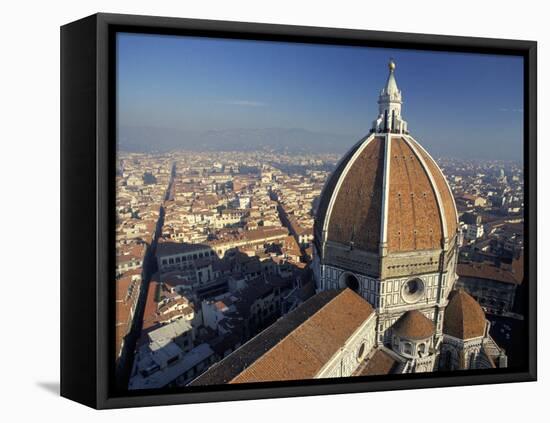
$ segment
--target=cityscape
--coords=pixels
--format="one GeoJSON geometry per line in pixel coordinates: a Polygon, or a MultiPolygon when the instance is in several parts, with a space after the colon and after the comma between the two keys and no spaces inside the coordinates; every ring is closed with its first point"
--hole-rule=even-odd
{"type": "MultiPolygon", "coordinates": [[[[166,153],[132,153],[120,151],[118,159],[117,188],[116,349],[117,377],[132,389],[147,389],[187,385],[208,369],[315,295],[316,289],[312,268],[314,221],[324,184],[340,159],[338,154],[287,154],[268,151],[234,152],[211,152],[177,151],[166,153]]],[[[456,284],[478,301],[491,324],[490,334],[506,351],[509,367],[520,365],[525,358],[522,346],[515,341],[523,329],[524,282],[523,277],[523,169],[521,163],[441,158],[438,162],[452,190],[459,216],[460,245],[456,284]]]]}
{"type": "Polygon", "coordinates": [[[117,37],[117,104],[115,324],[115,382],[120,392],[340,378],[364,382],[389,375],[502,371],[523,368],[527,361],[526,323],[528,283],[524,277],[524,262],[523,73],[522,61],[516,57],[420,51],[186,37],[160,37],[121,33],[117,37]]]}

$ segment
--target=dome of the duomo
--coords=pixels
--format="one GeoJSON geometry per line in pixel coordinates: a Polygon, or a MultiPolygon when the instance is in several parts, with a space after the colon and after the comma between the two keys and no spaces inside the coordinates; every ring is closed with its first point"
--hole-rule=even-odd
{"type": "Polygon", "coordinates": [[[452,336],[456,338],[465,340],[484,336],[486,328],[486,317],[484,311],[476,300],[463,290],[459,289],[451,293],[448,305],[445,311],[445,316],[443,324],[443,333],[452,336]]]}
{"type": "Polygon", "coordinates": [[[320,200],[315,223],[315,238],[318,246],[322,242],[332,242],[378,254],[383,244],[388,254],[440,249],[457,234],[457,214],[452,194],[442,172],[430,155],[408,134],[384,133],[373,133],[355,145],[341,160],[324,187],[320,200]]]}

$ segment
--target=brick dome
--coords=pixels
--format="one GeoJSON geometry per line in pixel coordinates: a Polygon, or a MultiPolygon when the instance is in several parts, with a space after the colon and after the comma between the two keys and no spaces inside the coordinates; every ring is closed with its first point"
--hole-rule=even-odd
{"type": "Polygon", "coordinates": [[[442,172],[430,155],[410,135],[389,133],[385,134],[372,134],[359,142],[342,158],[324,187],[320,200],[314,227],[315,241],[320,252],[321,242],[334,242],[377,254],[383,246],[388,254],[440,249],[457,234],[457,212],[452,194],[442,172]]]}
{"type": "Polygon", "coordinates": [[[486,327],[486,318],[483,310],[477,301],[463,290],[461,289],[451,293],[449,302],[445,310],[443,326],[443,332],[456,338],[463,339],[469,339],[484,336],[486,327]]]}
{"type": "Polygon", "coordinates": [[[420,340],[428,338],[434,335],[435,329],[433,322],[422,313],[416,310],[412,310],[405,313],[392,325],[393,333],[409,340],[420,340]]]}

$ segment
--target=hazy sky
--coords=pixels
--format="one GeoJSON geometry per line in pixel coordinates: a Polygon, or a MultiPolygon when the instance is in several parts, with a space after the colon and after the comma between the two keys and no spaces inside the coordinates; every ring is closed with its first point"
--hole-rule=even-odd
{"type": "Polygon", "coordinates": [[[390,56],[397,62],[396,79],[404,100],[402,115],[408,121],[410,133],[436,156],[506,159],[522,159],[523,125],[523,60],[519,57],[318,45],[153,35],[118,34],[117,63],[118,127],[151,127],[190,130],[219,130],[241,128],[297,128],[320,132],[349,135],[349,147],[368,132],[377,114],[377,97],[387,78],[387,64],[390,56]]]}

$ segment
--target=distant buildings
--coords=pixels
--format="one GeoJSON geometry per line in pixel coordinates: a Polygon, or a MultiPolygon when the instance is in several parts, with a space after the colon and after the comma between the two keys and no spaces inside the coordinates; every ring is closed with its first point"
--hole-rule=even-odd
{"type": "Polygon", "coordinates": [[[117,376],[120,383],[130,373],[136,340],[139,335],[139,323],[136,318],[141,318],[142,304],[146,293],[143,287],[147,285],[151,270],[148,264],[152,255],[152,251],[155,247],[162,203],[165,197],[170,177],[170,163],[164,158],[153,158],[146,155],[130,154],[123,153],[119,158],[116,181],[116,224],[115,231],[116,248],[115,279],[116,289],[116,347],[117,376]]]}
{"type": "Polygon", "coordinates": [[[295,195],[284,199],[285,206],[293,209],[298,217],[293,226],[281,216],[282,206],[274,191],[294,179],[276,168],[262,164],[265,156],[250,159],[255,154],[239,153],[217,157],[211,155],[170,153],[165,155],[129,155],[121,161],[120,198],[120,222],[117,271],[121,276],[130,271],[143,273],[147,290],[142,292],[141,322],[132,322],[136,330],[135,353],[129,380],[131,390],[159,386],[184,385],[190,377],[196,376],[212,363],[220,360],[313,294],[310,283],[304,280],[307,264],[303,248],[311,241],[311,235],[302,229],[296,233],[298,223],[312,226],[312,204],[322,185],[323,172],[312,174],[309,184],[302,176],[295,195]],[[147,177],[140,178],[133,166],[139,163],[146,164],[147,177]],[[141,200],[147,198],[157,201],[156,206],[142,207],[141,200]],[[241,174],[240,169],[247,169],[251,173],[241,174]]]}
{"type": "MultiPolygon", "coordinates": [[[[519,264],[513,267],[498,267],[489,263],[480,263],[472,262],[459,264],[457,268],[458,279],[457,286],[464,288],[469,293],[484,307],[489,311],[500,314],[513,311],[518,289],[521,285],[523,281],[523,266],[519,264]]],[[[517,262],[524,259],[523,258],[515,260],[517,262]]]]}
{"type": "Polygon", "coordinates": [[[139,272],[128,272],[128,274],[116,280],[116,301],[115,312],[116,340],[115,344],[116,352],[115,359],[123,361],[127,360],[127,354],[132,353],[125,350],[125,337],[130,332],[135,314],[140,293],[141,280],[141,276],[139,272]]]}
{"type": "Polygon", "coordinates": [[[293,155],[273,151],[222,152],[118,153],[116,212],[116,357],[130,390],[201,384],[417,372],[454,369],[506,367],[506,352],[492,340],[490,319],[495,315],[521,319],[523,271],[518,263],[523,261],[523,171],[519,165],[442,158],[437,164],[410,135],[401,114],[401,97],[392,70],[380,98],[378,115],[371,135],[340,160],[340,154],[311,154],[293,155]]]}

